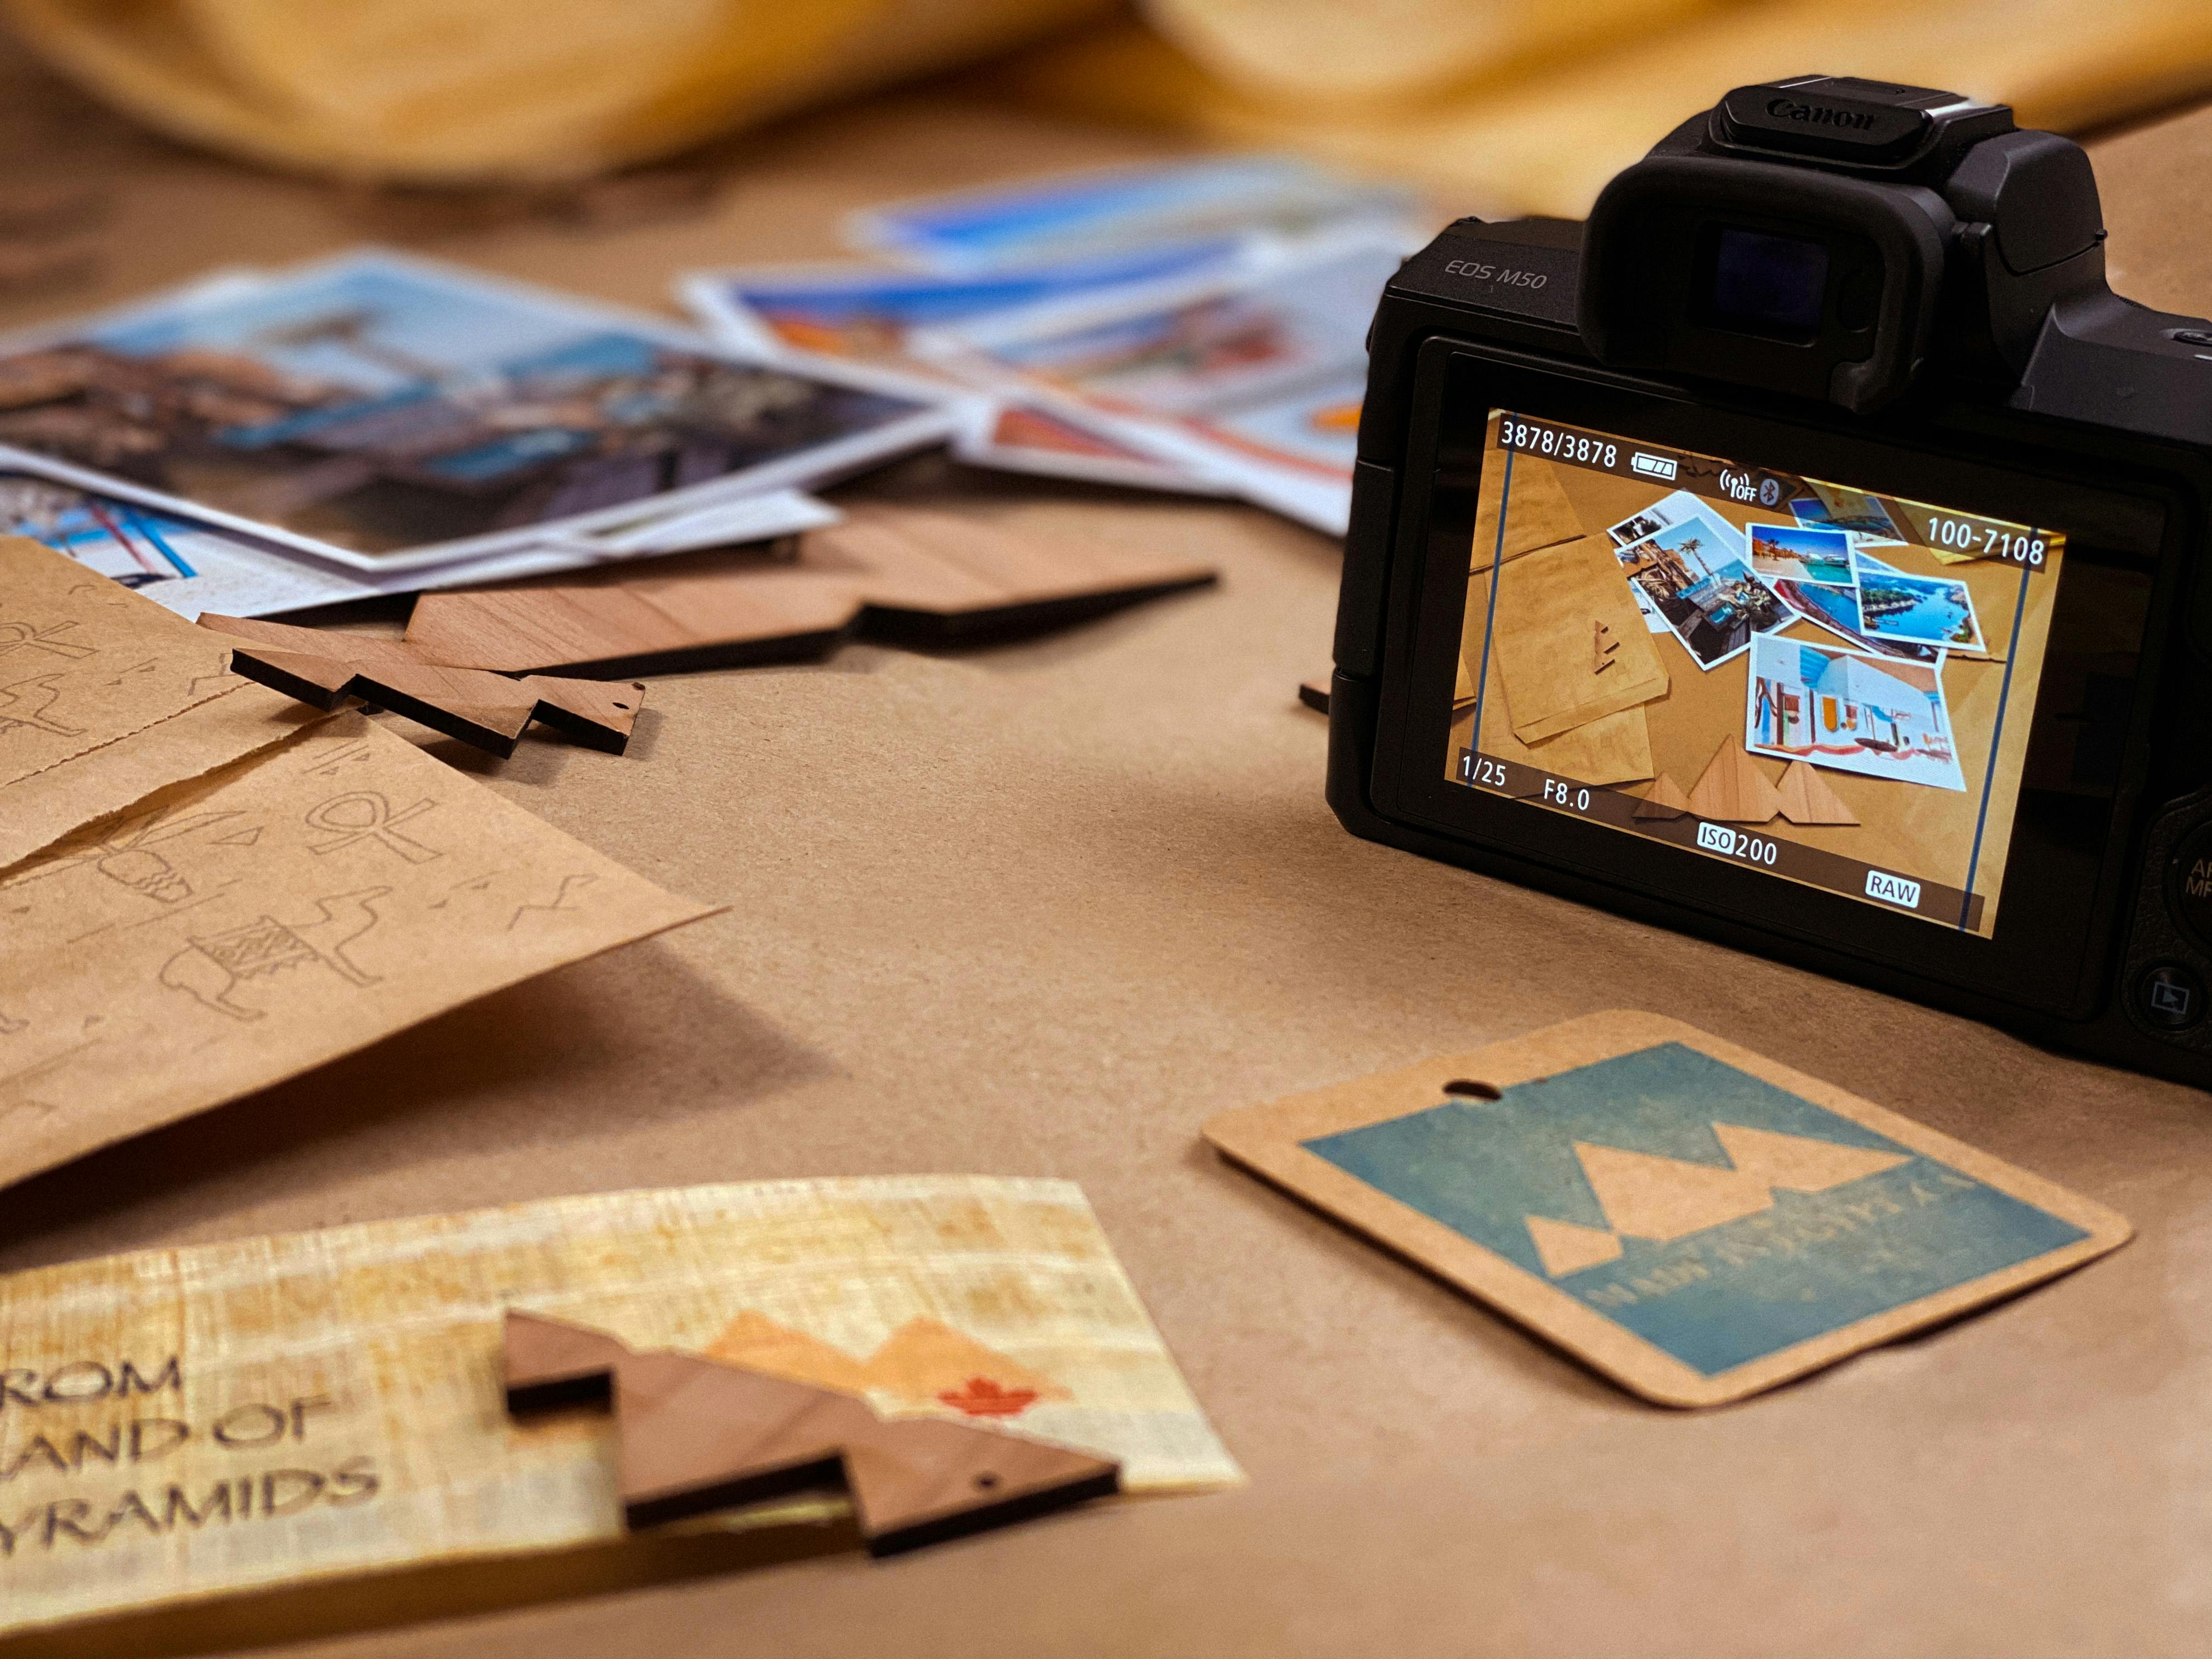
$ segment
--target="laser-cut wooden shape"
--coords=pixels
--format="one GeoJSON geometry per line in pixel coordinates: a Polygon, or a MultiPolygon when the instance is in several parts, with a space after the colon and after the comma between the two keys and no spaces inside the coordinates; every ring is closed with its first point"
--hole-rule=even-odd
{"type": "Polygon", "coordinates": [[[1770,822],[1781,810],[1781,799],[1776,789],[1745,750],[1740,738],[1732,735],[1723,742],[1688,794],[1689,808],[1698,816],[1713,821],[1762,824],[1770,822]]]}
{"type": "Polygon", "coordinates": [[[1613,655],[1618,650],[1620,643],[1604,622],[1593,619],[1592,629],[1593,672],[1600,673],[1613,665],[1613,655]]]}
{"type": "Polygon", "coordinates": [[[1787,767],[1778,789],[1780,814],[1795,825],[1856,825],[1861,823],[1817,769],[1804,760],[1795,760],[1787,767]]]}
{"type": "Polygon", "coordinates": [[[613,1410],[619,1439],[619,1487],[627,1524],[638,1528],[842,1481],[848,1491],[870,1553],[884,1555],[1012,1522],[1119,1490],[1118,1463],[993,1430],[932,1418],[883,1419],[861,1398],[735,1366],[720,1360],[669,1352],[637,1352],[602,1332],[510,1310],[505,1322],[503,1369],[507,1409],[517,1415],[573,1405],[605,1404],[613,1410]]]}
{"type": "Polygon", "coordinates": [[[334,710],[349,696],[402,715],[504,758],[513,756],[523,732],[534,720],[551,726],[580,743],[609,753],[623,753],[644,702],[642,684],[615,684],[532,676],[520,680],[477,670],[454,669],[428,661],[404,641],[209,614],[202,625],[242,641],[233,652],[232,672],[318,708],[334,710]]]}
{"type": "Polygon", "coordinates": [[[1640,819],[1672,819],[1680,817],[1691,810],[1690,799],[1671,775],[1662,774],[1632,810],[1632,817],[1640,819]]]}
{"type": "Polygon", "coordinates": [[[729,665],[819,653],[855,631],[902,642],[945,643],[1067,622],[1216,580],[1212,568],[1182,557],[1092,544],[1065,544],[984,520],[917,507],[863,503],[839,524],[806,535],[796,561],[759,553],[720,551],[684,556],[490,588],[425,593],[416,602],[406,640],[423,660],[514,673],[557,669],[599,676],[729,665]]]}

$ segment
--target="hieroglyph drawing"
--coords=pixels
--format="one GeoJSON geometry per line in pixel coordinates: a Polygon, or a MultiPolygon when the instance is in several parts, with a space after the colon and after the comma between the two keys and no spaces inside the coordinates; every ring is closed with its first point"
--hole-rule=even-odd
{"type": "Polygon", "coordinates": [[[26,874],[0,886],[16,885],[55,876],[90,862],[106,879],[166,906],[192,899],[196,891],[188,877],[151,848],[240,817],[236,811],[182,812],[179,809],[165,809],[117,821],[101,836],[66,844],[66,854],[39,865],[26,874]]]}
{"type": "Polygon", "coordinates": [[[378,886],[315,900],[319,920],[289,926],[265,915],[247,924],[208,937],[190,936],[188,946],[165,963],[159,976],[164,988],[185,992],[206,1008],[240,1022],[259,1021],[266,1012],[233,1000],[233,994],[245,981],[273,976],[284,969],[320,964],[359,988],[381,982],[350,958],[347,948],[374,928],[380,919],[373,903],[392,892],[389,886],[378,886]]]}
{"type": "Polygon", "coordinates": [[[512,932],[526,915],[533,913],[554,913],[575,908],[572,900],[598,880],[597,876],[588,873],[576,873],[563,877],[557,892],[549,902],[525,903],[515,909],[507,925],[507,931],[512,932]]]}
{"type": "Polygon", "coordinates": [[[68,661],[79,660],[95,654],[96,647],[60,637],[76,629],[78,624],[73,618],[40,627],[23,621],[0,621],[0,658],[19,651],[37,652],[68,661]]]}
{"type": "Polygon", "coordinates": [[[34,730],[64,738],[82,737],[84,729],[65,725],[50,712],[61,695],[61,683],[67,676],[58,670],[0,687],[0,738],[16,730],[34,730]]]}
{"type": "Polygon", "coordinates": [[[347,768],[368,762],[372,754],[371,747],[366,741],[342,744],[335,748],[316,750],[306,769],[307,775],[332,779],[347,768]]]}
{"type": "MultiPolygon", "coordinates": [[[[480,895],[488,891],[497,878],[507,872],[495,870],[454,883],[447,889],[445,895],[427,907],[433,911],[442,911],[453,905],[456,900],[465,896],[480,895]]],[[[514,926],[510,920],[509,929],[514,926]]]]}
{"type": "Polygon", "coordinates": [[[331,835],[331,839],[309,848],[318,856],[339,852],[370,840],[412,865],[426,864],[443,856],[443,853],[398,831],[400,826],[434,809],[438,802],[428,797],[397,811],[386,794],[362,790],[335,797],[315,806],[303,816],[309,828],[331,835]]]}

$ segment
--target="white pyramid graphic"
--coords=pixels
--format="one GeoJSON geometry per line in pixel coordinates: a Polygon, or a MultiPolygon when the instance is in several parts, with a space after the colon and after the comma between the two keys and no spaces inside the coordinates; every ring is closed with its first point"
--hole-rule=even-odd
{"type": "Polygon", "coordinates": [[[1617,1232],[1530,1215],[1525,1220],[1528,1233],[1547,1274],[1553,1278],[1618,1259],[1624,1250],[1620,1237],[1617,1232]]]}
{"type": "Polygon", "coordinates": [[[1805,1193],[1820,1192],[1906,1163],[1908,1155],[1843,1146],[1824,1140],[1739,1126],[1715,1123],[1715,1134],[1738,1171],[1763,1180],[1770,1187],[1805,1193]]]}
{"type": "Polygon", "coordinates": [[[1577,1142],[1575,1149],[1591,1188],[1614,1231],[1664,1243],[1765,1210],[1773,1202],[1768,1183],[1757,1176],[1661,1156],[1577,1142]]]}
{"type": "Polygon", "coordinates": [[[1532,1215],[1524,1219],[1547,1275],[1554,1278],[1619,1258],[1623,1234],[1663,1243],[1771,1208],[1775,1189],[1815,1194],[1906,1163],[1910,1155],[1847,1146],[1814,1138],[1715,1122],[1713,1131],[1734,1167],[1723,1169],[1659,1155],[1577,1142],[1573,1148],[1609,1224],[1602,1230],[1532,1215]]]}

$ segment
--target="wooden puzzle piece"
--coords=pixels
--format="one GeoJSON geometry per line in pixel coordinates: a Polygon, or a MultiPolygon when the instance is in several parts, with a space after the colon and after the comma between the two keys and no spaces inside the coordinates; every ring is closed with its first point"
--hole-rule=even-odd
{"type": "Polygon", "coordinates": [[[615,1338],[584,1327],[510,1310],[504,1326],[503,1378],[508,1411],[518,1415],[574,1405],[607,1405],[614,1413],[619,1440],[619,1488],[627,1524],[638,1528],[842,1481],[871,1553],[881,1556],[1027,1518],[1121,1489],[1118,1463],[1005,1432],[934,1418],[884,1419],[861,1398],[707,1358],[670,1352],[634,1352],[615,1338]]]}
{"type": "Polygon", "coordinates": [[[1619,649],[1619,641],[1612,636],[1611,630],[1604,622],[1594,619],[1592,624],[1593,673],[1599,673],[1613,665],[1614,654],[1619,649]]]}
{"type": "Polygon", "coordinates": [[[732,665],[820,653],[855,630],[900,641],[945,642],[1066,622],[1216,580],[1212,568],[1187,559],[1088,543],[1071,546],[993,522],[931,508],[863,503],[836,525],[807,534],[796,560],[720,550],[489,588],[424,594],[416,602],[406,640],[424,661],[511,673],[560,669],[599,676],[732,665]]]}
{"type": "Polygon", "coordinates": [[[526,726],[539,721],[590,747],[620,755],[625,750],[645,697],[641,683],[616,684],[531,676],[519,680],[489,672],[451,668],[431,662],[404,641],[335,630],[325,630],[210,614],[201,617],[203,625],[241,641],[232,653],[232,672],[321,709],[335,709],[349,696],[399,714],[504,758],[512,756],[526,726]]]}
{"type": "Polygon", "coordinates": [[[1792,761],[1785,770],[1778,790],[1780,816],[1796,825],[1858,825],[1860,822],[1816,769],[1802,759],[1792,761]]]}
{"type": "Polygon", "coordinates": [[[1782,797],[1746,750],[1740,738],[1732,735],[1722,744],[1689,793],[1688,805],[1698,816],[1712,821],[1761,824],[1770,822],[1782,810],[1782,797]]]}
{"type": "Polygon", "coordinates": [[[1690,799],[1671,775],[1662,774],[1653,783],[1644,797],[1632,810],[1632,817],[1640,819],[1677,819],[1691,810],[1690,799]]]}

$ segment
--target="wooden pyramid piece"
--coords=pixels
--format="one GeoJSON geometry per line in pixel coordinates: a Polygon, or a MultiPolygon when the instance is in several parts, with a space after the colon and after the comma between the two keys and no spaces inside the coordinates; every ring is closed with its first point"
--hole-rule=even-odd
{"type": "Polygon", "coordinates": [[[1796,825],[1857,825],[1860,822],[1816,769],[1804,760],[1795,760],[1787,767],[1778,789],[1781,816],[1796,825]]]}
{"type": "Polygon", "coordinates": [[[1782,809],[1778,793],[1744,749],[1741,738],[1732,734],[1723,741],[1687,796],[1690,810],[1701,817],[1719,822],[1766,823],[1782,809]]]}
{"type": "Polygon", "coordinates": [[[619,1437],[619,1486],[627,1525],[641,1528],[843,1480],[871,1554],[886,1554],[1027,1518],[1119,1489],[1119,1464],[1017,1435],[937,1418],[881,1419],[863,1398],[702,1357],[671,1352],[637,1352],[602,1332],[512,1310],[506,1316],[503,1364],[507,1409],[515,1414],[581,1403],[611,1406],[619,1437]]]}
{"type": "Polygon", "coordinates": [[[1632,817],[1640,819],[1672,819],[1680,817],[1691,810],[1689,799],[1670,775],[1661,774],[1632,811],[1632,817]]]}
{"type": "Polygon", "coordinates": [[[561,671],[598,677],[726,665],[818,654],[855,629],[896,642],[945,643],[1053,626],[1216,580],[1213,568],[1179,554],[1068,540],[975,515],[882,501],[854,504],[840,523],[805,535],[795,561],[726,550],[652,560],[638,568],[609,567],[495,587],[423,593],[416,603],[405,639],[426,660],[510,673],[561,671]]]}
{"type": "Polygon", "coordinates": [[[322,709],[335,709],[349,696],[399,714],[504,758],[513,756],[525,727],[536,720],[588,746],[618,755],[624,751],[644,702],[643,684],[530,677],[519,680],[493,672],[438,665],[403,641],[208,613],[201,625],[239,641],[231,658],[232,672],[322,709]]]}

